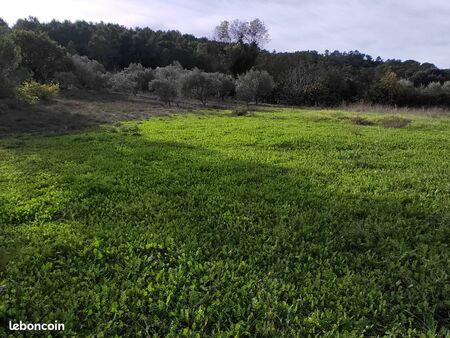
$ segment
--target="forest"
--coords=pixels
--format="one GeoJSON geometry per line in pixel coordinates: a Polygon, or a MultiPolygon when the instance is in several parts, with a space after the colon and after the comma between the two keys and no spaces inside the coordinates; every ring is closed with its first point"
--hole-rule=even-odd
{"type": "Polygon", "coordinates": [[[444,107],[450,105],[450,69],[441,69],[430,63],[422,63],[412,60],[385,60],[356,51],[341,52],[337,51],[320,53],[316,51],[282,52],[271,52],[264,49],[264,43],[268,36],[265,24],[257,18],[249,23],[236,21],[229,24],[226,20],[216,27],[214,39],[200,38],[175,31],[155,31],[149,28],[128,28],[115,24],[80,21],[53,21],[42,24],[35,16],[19,20],[11,27],[0,19],[0,97],[24,97],[20,93],[36,90],[36,84],[57,84],[62,89],[77,88],[95,90],[110,89],[127,92],[152,91],[159,95],[164,102],[169,103],[181,95],[194,97],[205,103],[207,98],[225,99],[232,96],[245,101],[301,106],[335,106],[345,103],[361,102],[412,107],[437,106],[444,107]]]}

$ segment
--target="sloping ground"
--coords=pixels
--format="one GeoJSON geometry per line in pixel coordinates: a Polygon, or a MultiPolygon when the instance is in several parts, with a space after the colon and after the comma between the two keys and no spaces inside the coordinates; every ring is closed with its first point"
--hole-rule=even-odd
{"type": "Polygon", "coordinates": [[[8,334],[8,321],[43,322],[64,322],[67,335],[186,336],[338,336],[409,336],[449,334],[450,288],[449,280],[450,168],[450,118],[430,119],[414,116],[410,125],[400,129],[382,127],[376,114],[358,115],[374,123],[353,125],[354,114],[342,112],[285,111],[275,113],[263,112],[240,117],[224,112],[154,118],[142,123],[133,122],[65,136],[27,136],[0,140],[0,285],[6,286],[0,297],[0,335],[8,334]]]}
{"type": "Polygon", "coordinates": [[[29,133],[48,134],[60,134],[87,129],[102,124],[130,120],[140,120],[155,116],[163,116],[176,111],[181,112],[196,106],[195,103],[184,104],[180,107],[165,107],[155,98],[143,95],[131,96],[97,91],[93,92],[73,90],[61,93],[55,101],[49,104],[42,103],[34,106],[27,106],[14,103],[12,108],[7,109],[5,103],[0,102],[0,136],[29,133]]]}

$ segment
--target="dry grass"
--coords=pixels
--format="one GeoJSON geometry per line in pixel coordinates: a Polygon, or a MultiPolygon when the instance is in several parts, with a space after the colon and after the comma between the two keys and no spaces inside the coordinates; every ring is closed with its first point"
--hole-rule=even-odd
{"type": "MultiPolygon", "coordinates": [[[[60,94],[51,104],[45,104],[41,103],[31,106],[4,101],[0,101],[0,135],[29,134],[27,133],[60,134],[85,129],[98,125],[130,120],[143,120],[155,116],[166,116],[173,113],[182,113],[206,108],[197,102],[188,100],[180,101],[170,107],[164,106],[157,98],[150,95],[127,95],[115,93],[92,91],[71,90],[60,94]]],[[[207,108],[230,108],[231,104],[227,102],[215,102],[208,104],[207,108]]]]}
{"type": "Polygon", "coordinates": [[[405,107],[400,107],[384,105],[379,105],[364,103],[356,103],[354,104],[344,104],[339,107],[339,109],[347,111],[351,111],[365,113],[374,113],[397,114],[408,114],[424,116],[431,117],[446,117],[450,116],[450,108],[432,107],[413,108],[405,107]]]}

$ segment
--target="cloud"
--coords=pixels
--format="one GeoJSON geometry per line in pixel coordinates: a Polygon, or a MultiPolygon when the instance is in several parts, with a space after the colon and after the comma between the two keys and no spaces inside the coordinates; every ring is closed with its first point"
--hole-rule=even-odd
{"type": "Polygon", "coordinates": [[[356,50],[385,58],[415,59],[422,62],[431,62],[441,67],[450,67],[450,38],[448,34],[450,30],[450,2],[439,0],[382,0],[374,1],[352,0],[246,0],[216,0],[131,0],[127,1],[111,0],[68,0],[64,1],[42,0],[38,2],[33,0],[15,0],[2,9],[1,16],[10,23],[29,15],[37,16],[41,21],[48,21],[54,18],[61,19],[115,22],[129,27],[148,26],[154,29],[175,29],[198,36],[210,37],[214,26],[222,20],[238,18],[245,20],[250,20],[257,17],[267,23],[271,33],[271,42],[266,46],[270,50],[284,51],[307,50],[356,50]]]}

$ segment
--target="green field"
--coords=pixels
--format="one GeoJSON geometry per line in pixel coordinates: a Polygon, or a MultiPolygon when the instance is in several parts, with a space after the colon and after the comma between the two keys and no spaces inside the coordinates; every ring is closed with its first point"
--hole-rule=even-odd
{"type": "MultiPolygon", "coordinates": [[[[12,332],[7,330],[9,320],[31,322],[64,322],[66,335],[81,336],[234,336],[303,337],[311,335],[337,337],[389,335],[396,336],[448,336],[450,303],[450,118],[407,117],[414,121],[405,128],[385,128],[379,125],[356,125],[349,119],[357,114],[334,111],[282,110],[274,112],[259,112],[237,117],[227,111],[209,111],[155,118],[60,136],[21,136],[0,139],[0,284],[5,286],[0,296],[0,337],[12,332]]],[[[368,121],[384,120],[383,115],[365,114],[368,121]]]]}

